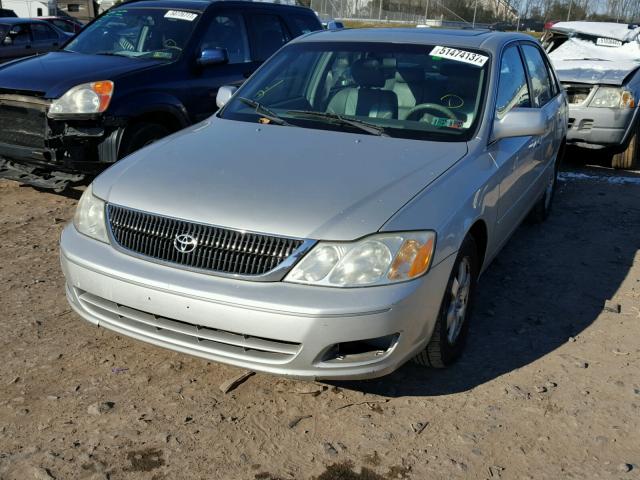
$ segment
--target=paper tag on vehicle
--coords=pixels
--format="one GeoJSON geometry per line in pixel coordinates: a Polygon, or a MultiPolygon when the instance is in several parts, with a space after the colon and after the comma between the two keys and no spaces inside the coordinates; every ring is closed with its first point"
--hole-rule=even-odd
{"type": "Polygon", "coordinates": [[[442,46],[436,46],[431,50],[430,55],[470,64],[480,67],[483,67],[489,58],[488,56],[469,51],[442,46]]]}
{"type": "Polygon", "coordinates": [[[601,37],[596,39],[596,44],[600,46],[619,47],[623,45],[623,42],[615,39],[609,38],[601,37]]]}
{"type": "Polygon", "coordinates": [[[165,18],[183,20],[191,22],[197,18],[197,14],[195,13],[183,11],[173,10],[168,10],[164,16],[165,18]]]}

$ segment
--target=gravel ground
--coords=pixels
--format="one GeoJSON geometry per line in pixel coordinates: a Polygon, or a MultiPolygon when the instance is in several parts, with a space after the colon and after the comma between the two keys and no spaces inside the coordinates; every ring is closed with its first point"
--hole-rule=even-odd
{"type": "Polygon", "coordinates": [[[225,395],[219,385],[241,374],[240,370],[156,348],[89,325],[68,309],[56,249],[60,231],[72,215],[77,199],[42,192],[0,180],[0,325],[0,480],[95,479],[310,479],[321,480],[599,478],[640,479],[640,225],[640,173],[625,172],[628,183],[602,169],[577,170],[584,175],[565,174],[551,218],[542,226],[523,225],[482,278],[467,351],[460,363],[445,371],[431,371],[409,364],[387,377],[363,383],[307,383],[256,374],[225,395]]]}

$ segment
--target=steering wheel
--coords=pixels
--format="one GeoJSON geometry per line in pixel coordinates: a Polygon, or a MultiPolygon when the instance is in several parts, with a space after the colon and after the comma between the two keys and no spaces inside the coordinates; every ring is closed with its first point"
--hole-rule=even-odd
{"type": "Polygon", "coordinates": [[[176,50],[179,52],[183,51],[181,50],[183,49],[178,46],[176,41],[172,39],[168,39],[163,41],[163,49],[168,50],[176,50]]]}
{"type": "MultiPolygon", "coordinates": [[[[417,114],[422,114],[426,113],[430,110],[433,112],[435,112],[446,115],[449,119],[454,120],[458,120],[458,118],[452,110],[442,105],[431,103],[425,103],[414,106],[408,113],[405,120],[412,120],[416,121],[420,120],[421,116],[417,114]]],[[[430,116],[438,116],[432,114],[430,116]]]]}

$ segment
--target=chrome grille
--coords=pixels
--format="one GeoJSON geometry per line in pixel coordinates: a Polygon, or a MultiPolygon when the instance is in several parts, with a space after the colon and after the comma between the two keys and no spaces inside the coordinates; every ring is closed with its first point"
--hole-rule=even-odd
{"type": "Polygon", "coordinates": [[[128,251],[150,258],[188,268],[218,273],[247,276],[258,276],[266,274],[279,266],[302,247],[304,242],[300,240],[238,231],[156,215],[110,204],[107,207],[108,221],[112,235],[117,245],[128,251]],[[195,240],[196,246],[193,251],[182,253],[175,245],[176,237],[180,235],[188,235],[195,240]]]}
{"type": "Polygon", "coordinates": [[[153,343],[159,342],[168,347],[185,350],[192,354],[209,358],[220,356],[266,363],[284,363],[291,360],[300,350],[302,344],[242,334],[189,323],[156,315],[125,306],[81,290],[76,289],[76,294],[83,308],[100,319],[100,325],[122,332],[153,343]]]}

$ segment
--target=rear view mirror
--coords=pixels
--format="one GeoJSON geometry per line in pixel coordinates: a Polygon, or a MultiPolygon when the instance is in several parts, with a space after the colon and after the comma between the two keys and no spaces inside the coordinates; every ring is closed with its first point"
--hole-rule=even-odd
{"type": "Polygon", "coordinates": [[[528,108],[515,108],[507,113],[501,120],[495,120],[493,126],[492,142],[504,138],[508,138],[528,136],[539,136],[544,134],[547,130],[547,119],[544,113],[540,109],[528,108]]]}
{"type": "Polygon", "coordinates": [[[203,49],[200,56],[197,60],[197,64],[202,67],[223,64],[228,62],[228,57],[227,50],[222,48],[216,48],[214,49],[203,49]]]}
{"type": "Polygon", "coordinates": [[[223,86],[219,88],[217,93],[216,102],[218,108],[221,108],[228,103],[228,102],[237,90],[237,87],[231,86],[223,86]]]}

